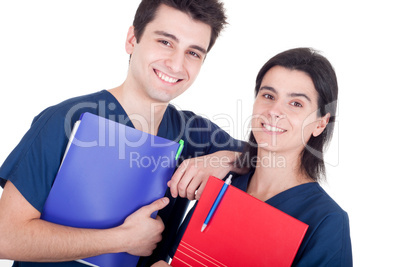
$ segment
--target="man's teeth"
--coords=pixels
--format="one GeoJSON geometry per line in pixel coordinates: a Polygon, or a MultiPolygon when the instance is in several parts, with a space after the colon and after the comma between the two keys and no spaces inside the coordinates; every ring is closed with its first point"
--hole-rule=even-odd
{"type": "Polygon", "coordinates": [[[171,83],[175,83],[180,79],[175,79],[165,75],[159,72],[157,74],[159,78],[167,82],[171,83]]]}
{"type": "Polygon", "coordinates": [[[285,132],[285,130],[280,129],[273,126],[271,126],[266,124],[262,125],[269,131],[274,132],[285,132]]]}

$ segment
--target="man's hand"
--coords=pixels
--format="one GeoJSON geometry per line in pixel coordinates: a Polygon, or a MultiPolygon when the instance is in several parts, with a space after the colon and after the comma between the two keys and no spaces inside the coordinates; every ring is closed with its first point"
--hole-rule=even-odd
{"type": "Polygon", "coordinates": [[[170,266],[169,264],[162,260],[161,260],[157,262],[152,265],[151,267],[163,267],[170,266]]]}
{"type": "Polygon", "coordinates": [[[161,240],[161,236],[164,226],[160,218],[154,219],[150,217],[152,213],[165,207],[169,202],[168,198],[163,198],[143,207],[127,217],[124,223],[118,227],[107,229],[83,229],[54,224],[40,219],[40,212],[29,203],[12,183],[8,181],[0,198],[0,258],[22,261],[47,262],[68,261],[90,257],[102,254],[111,253],[127,252],[141,256],[147,256],[151,254],[157,243],[161,240]]]}
{"type": "Polygon", "coordinates": [[[243,171],[236,169],[233,164],[235,160],[240,154],[239,152],[225,151],[220,151],[212,154],[200,157],[184,160],[178,168],[168,183],[173,197],[179,196],[190,200],[199,199],[210,175],[212,175],[222,180],[228,172],[232,171],[243,172],[243,171]]]}
{"type": "Polygon", "coordinates": [[[141,208],[126,218],[126,219],[122,225],[118,227],[122,232],[123,239],[127,249],[124,250],[130,254],[140,256],[149,256],[156,247],[158,242],[162,241],[162,233],[164,229],[164,225],[160,217],[158,216],[154,219],[150,217],[152,213],[164,208],[169,202],[168,198],[164,197],[164,198],[159,199],[148,205],[141,208]]]}

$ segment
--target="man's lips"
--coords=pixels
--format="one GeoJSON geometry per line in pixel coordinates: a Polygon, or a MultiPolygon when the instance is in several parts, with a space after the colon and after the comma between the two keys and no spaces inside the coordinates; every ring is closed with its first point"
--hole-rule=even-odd
{"type": "Polygon", "coordinates": [[[181,81],[182,79],[175,78],[168,75],[160,71],[155,69],[154,71],[157,76],[163,81],[171,84],[174,84],[181,81]]]}

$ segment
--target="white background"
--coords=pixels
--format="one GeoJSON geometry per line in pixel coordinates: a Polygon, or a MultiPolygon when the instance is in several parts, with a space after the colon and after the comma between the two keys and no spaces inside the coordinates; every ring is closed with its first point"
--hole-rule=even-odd
{"type": "MultiPolygon", "coordinates": [[[[301,1],[225,0],[225,4],[230,24],[209,54],[196,83],[184,94],[172,102],[180,108],[188,109],[204,115],[217,123],[237,138],[246,139],[248,119],[251,113],[255,77],[259,69],[270,57],[286,49],[303,46],[313,47],[321,51],[333,64],[337,72],[340,91],[337,132],[327,156],[328,168],[328,182],[323,185],[329,194],[349,213],[354,262],[355,266],[400,266],[402,231],[400,184],[401,148],[399,120],[401,108],[401,29],[402,21],[397,1],[301,1]],[[232,122],[225,120],[230,115],[232,122]]],[[[1,164],[27,130],[34,116],[46,107],[71,97],[114,87],[122,83],[126,76],[128,60],[124,47],[126,33],[132,21],[139,0],[106,1],[102,0],[38,1],[21,0],[17,1],[1,1],[0,6],[0,161],[1,164]]],[[[9,261],[0,261],[0,266],[11,266],[9,261]]]]}

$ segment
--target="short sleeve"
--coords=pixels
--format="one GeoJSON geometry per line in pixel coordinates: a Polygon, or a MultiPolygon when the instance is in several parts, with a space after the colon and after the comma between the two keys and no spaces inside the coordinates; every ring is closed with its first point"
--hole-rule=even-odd
{"type": "Polygon", "coordinates": [[[189,120],[188,125],[186,129],[186,134],[187,142],[192,145],[192,149],[196,151],[195,156],[200,156],[214,153],[218,151],[224,150],[237,151],[242,151],[244,144],[242,141],[232,138],[229,134],[214,123],[209,120],[202,118],[198,116],[194,116],[189,120]]]}
{"type": "Polygon", "coordinates": [[[294,262],[293,266],[303,267],[304,266],[308,267],[311,266],[338,266],[347,267],[352,266],[352,257],[350,236],[349,227],[349,220],[346,212],[341,213],[333,213],[327,216],[320,224],[311,236],[305,249],[298,262],[294,262]]]}
{"type": "Polygon", "coordinates": [[[0,168],[0,176],[3,180],[7,180],[11,181],[30,204],[41,212],[45,201],[48,195],[56,175],[67,144],[70,129],[65,129],[64,124],[65,120],[63,116],[58,116],[54,109],[49,108],[44,111],[35,118],[30,128],[17,146],[11,153],[0,168]]]}

